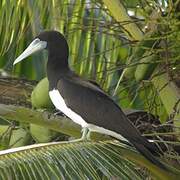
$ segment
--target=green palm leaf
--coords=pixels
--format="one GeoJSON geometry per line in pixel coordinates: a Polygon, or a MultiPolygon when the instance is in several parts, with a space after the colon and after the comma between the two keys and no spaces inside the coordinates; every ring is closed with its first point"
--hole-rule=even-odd
{"type": "Polygon", "coordinates": [[[39,144],[23,147],[6,150],[0,152],[0,179],[22,179],[20,180],[34,179],[100,179],[104,178],[109,179],[113,178],[128,179],[145,179],[145,176],[143,177],[132,162],[132,160],[150,169],[153,176],[154,176],[158,179],[169,179],[167,178],[175,179],[179,176],[160,169],[153,165],[130,147],[122,144],[118,142],[110,141],[89,142],[87,141],[83,142],[77,140],[69,142],[56,142],[44,144],[39,144]]]}
{"type": "Polygon", "coordinates": [[[43,144],[45,145],[35,145],[28,147],[24,147],[3,151],[1,151],[0,160],[0,179],[54,179],[102,179],[103,176],[109,179],[113,177],[119,177],[123,179],[131,179],[131,177],[135,177],[135,179],[142,179],[142,177],[134,167],[132,163],[126,159],[122,158],[122,154],[117,145],[116,146],[109,142],[81,142],[75,141],[71,143],[66,142],[43,144]]]}

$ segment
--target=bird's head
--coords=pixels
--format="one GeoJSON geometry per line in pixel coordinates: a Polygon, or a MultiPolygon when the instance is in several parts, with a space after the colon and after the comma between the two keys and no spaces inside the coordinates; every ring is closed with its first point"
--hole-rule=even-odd
{"type": "Polygon", "coordinates": [[[64,36],[60,33],[56,31],[44,31],[34,38],[34,39],[31,43],[24,51],[19,57],[17,57],[13,64],[14,65],[21,61],[32,54],[33,54],[44,49],[46,49],[50,52],[54,52],[54,50],[56,54],[60,53],[62,57],[64,55],[68,56],[68,45],[66,40],[64,36]]]}

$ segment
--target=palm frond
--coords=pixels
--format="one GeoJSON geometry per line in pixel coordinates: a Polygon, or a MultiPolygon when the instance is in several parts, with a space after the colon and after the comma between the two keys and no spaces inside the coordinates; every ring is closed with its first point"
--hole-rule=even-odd
{"type": "MultiPolygon", "coordinates": [[[[180,174],[175,174],[171,172],[167,172],[155,166],[145,159],[139,154],[135,150],[128,146],[115,141],[106,141],[92,142],[75,140],[70,142],[55,142],[44,144],[39,144],[11,149],[5,150],[0,152],[0,175],[1,179],[70,179],[102,179],[103,176],[109,179],[114,177],[124,179],[132,179],[132,177],[136,179],[143,179],[146,177],[141,175],[139,170],[132,161],[142,165],[148,168],[153,176],[154,176],[158,179],[169,179],[167,178],[175,179],[180,174]]],[[[146,172],[146,176],[150,174],[146,172]]]]}
{"type": "Polygon", "coordinates": [[[101,179],[105,176],[109,179],[113,177],[119,177],[123,179],[131,179],[131,177],[135,177],[135,179],[142,179],[142,177],[134,167],[134,164],[127,160],[122,157],[121,152],[117,146],[113,147],[114,145],[108,142],[80,142],[76,141],[69,143],[65,142],[57,143],[51,143],[43,145],[34,145],[30,147],[23,147],[16,149],[10,149],[3,152],[2,150],[0,153],[0,179],[66,179],[101,179]]]}

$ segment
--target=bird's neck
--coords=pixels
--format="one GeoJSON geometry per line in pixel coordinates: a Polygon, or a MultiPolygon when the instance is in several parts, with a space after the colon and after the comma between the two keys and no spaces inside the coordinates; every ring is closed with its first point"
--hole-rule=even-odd
{"type": "Polygon", "coordinates": [[[49,88],[52,89],[55,87],[56,87],[58,80],[62,78],[71,71],[69,68],[68,64],[68,60],[67,58],[69,57],[55,56],[51,56],[51,54],[49,54],[47,65],[47,75],[49,82],[49,88]]]}

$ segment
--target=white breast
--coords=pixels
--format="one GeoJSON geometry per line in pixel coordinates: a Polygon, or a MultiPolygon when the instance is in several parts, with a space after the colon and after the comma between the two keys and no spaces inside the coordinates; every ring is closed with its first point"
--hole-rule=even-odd
{"type": "Polygon", "coordinates": [[[49,90],[49,95],[51,100],[56,108],[62,112],[68,117],[76,123],[82,126],[83,127],[87,127],[87,123],[84,121],[82,117],[73,111],[69,108],[67,106],[63,98],[59,92],[58,90],[54,89],[50,91],[49,90]]]}

